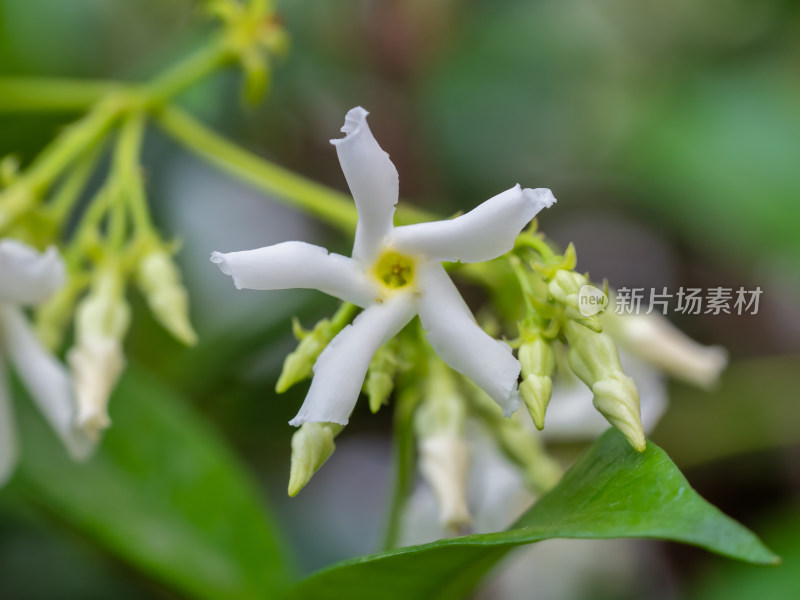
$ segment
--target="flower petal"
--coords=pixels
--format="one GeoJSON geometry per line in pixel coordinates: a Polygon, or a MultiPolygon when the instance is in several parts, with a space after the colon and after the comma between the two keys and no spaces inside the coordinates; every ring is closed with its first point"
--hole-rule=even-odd
{"type": "Polygon", "coordinates": [[[4,335],[3,343],[8,356],[16,371],[37,406],[74,459],[79,460],[87,458],[95,445],[75,425],[75,406],[72,395],[72,385],[67,371],[55,358],[42,347],[34,335],[21,312],[16,309],[8,307],[0,307],[0,328],[4,335]]]}
{"type": "Polygon", "coordinates": [[[395,205],[398,200],[399,180],[397,171],[386,152],[382,150],[370,130],[366,120],[368,112],[360,106],[350,110],[345,117],[345,123],[341,130],[347,136],[343,138],[331,140],[337,151],[341,166],[357,207],[359,217],[357,226],[352,257],[366,265],[373,261],[384,238],[391,231],[395,205]]]}
{"type": "Polygon", "coordinates": [[[2,356],[0,356],[0,486],[4,485],[12,475],[18,459],[18,446],[15,423],[6,367],[2,356]]]}
{"type": "Polygon", "coordinates": [[[435,261],[462,262],[479,262],[493,259],[512,250],[516,236],[541,209],[551,206],[556,200],[548,188],[524,189],[517,185],[486,201],[471,211],[454,219],[429,222],[393,228],[387,239],[387,244],[400,252],[421,255],[435,261]]]}
{"type": "Polygon", "coordinates": [[[18,304],[37,304],[43,302],[65,283],[65,266],[56,248],[51,246],[41,253],[24,243],[11,239],[2,239],[0,243],[0,302],[8,302],[18,304]]]}
{"type": "Polygon", "coordinates": [[[237,289],[271,290],[297,288],[313,288],[362,307],[372,305],[379,295],[377,288],[365,274],[359,263],[345,256],[329,253],[325,248],[297,241],[291,241],[248,251],[225,253],[213,252],[210,260],[217,265],[224,274],[231,276],[237,289]]]}
{"type": "Polygon", "coordinates": [[[520,372],[520,365],[508,346],[485,333],[476,323],[471,312],[441,264],[431,263],[422,266],[419,270],[421,297],[418,303],[420,318],[428,340],[442,359],[456,371],[468,377],[498,403],[503,410],[504,415],[508,416],[516,410],[519,400],[516,383],[520,372]]]}
{"type": "Polygon", "coordinates": [[[330,343],[318,358],[314,368],[314,376],[307,396],[298,414],[290,423],[295,427],[307,422],[328,422],[346,425],[358,398],[368,368],[374,354],[383,343],[398,333],[414,317],[416,306],[411,293],[393,295],[383,303],[372,305],[362,312],[351,325],[346,326],[330,343]]]}

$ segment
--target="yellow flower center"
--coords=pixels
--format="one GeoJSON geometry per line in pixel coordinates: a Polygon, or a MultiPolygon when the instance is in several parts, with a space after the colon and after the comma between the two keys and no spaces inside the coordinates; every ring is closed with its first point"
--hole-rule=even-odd
{"type": "Polygon", "coordinates": [[[393,289],[403,288],[413,283],[415,262],[413,258],[395,252],[386,250],[378,259],[375,263],[372,270],[375,277],[386,287],[393,289]]]}

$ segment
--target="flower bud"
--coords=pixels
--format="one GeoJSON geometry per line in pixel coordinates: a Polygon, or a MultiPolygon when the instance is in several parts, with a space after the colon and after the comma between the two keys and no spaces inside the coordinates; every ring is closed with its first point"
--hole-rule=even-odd
{"type": "Polygon", "coordinates": [[[130,321],[130,310],[122,294],[122,284],[119,272],[113,269],[107,269],[99,273],[88,296],[79,305],[76,312],[76,344],[67,354],[68,363],[73,371],[78,409],[77,420],[79,425],[91,439],[97,439],[101,431],[111,425],[107,412],[108,400],[125,365],[122,342],[130,321]]]}
{"type": "Polygon", "coordinates": [[[594,395],[593,403],[599,412],[616,428],[621,431],[636,450],[643,451],[646,443],[640,415],[639,395],[634,381],[623,374],[616,345],[609,334],[593,332],[582,325],[569,321],[565,326],[564,331],[570,346],[568,354],[568,362],[573,371],[592,391],[594,395]]]}
{"type": "Polygon", "coordinates": [[[471,519],[467,505],[466,493],[467,489],[468,451],[462,436],[466,419],[466,408],[463,397],[459,394],[451,371],[441,360],[432,360],[430,364],[431,371],[426,384],[425,396],[416,411],[414,418],[414,427],[417,437],[420,471],[436,495],[440,511],[440,518],[443,524],[452,529],[458,529],[470,523],[471,519]]]}
{"type": "Polygon", "coordinates": [[[167,252],[162,249],[157,249],[146,254],[138,265],[137,278],[139,286],[146,298],[149,306],[157,320],[177,339],[183,343],[190,346],[196,344],[197,336],[190,323],[188,313],[188,298],[186,290],[181,283],[179,271],[167,252]]]}
{"type": "Polygon", "coordinates": [[[727,364],[727,351],[719,346],[704,346],[691,339],[671,324],[664,316],[654,313],[647,315],[618,315],[610,310],[602,319],[616,340],[633,354],[654,365],[671,376],[682,379],[703,388],[709,388],[714,385],[727,364]]]}
{"type": "Polygon", "coordinates": [[[470,524],[472,519],[467,504],[466,494],[469,457],[467,445],[463,438],[453,434],[444,433],[433,437],[420,439],[418,443],[420,472],[431,487],[437,499],[442,524],[449,529],[457,531],[470,524]]]}
{"type": "Polygon", "coordinates": [[[365,380],[364,389],[369,399],[371,413],[377,413],[381,406],[387,403],[394,388],[394,378],[397,371],[397,359],[393,350],[389,344],[385,344],[378,349],[370,363],[365,380]]]}
{"type": "Polygon", "coordinates": [[[521,344],[518,355],[521,365],[523,381],[520,385],[520,392],[534,423],[539,430],[543,429],[546,409],[550,401],[552,393],[552,382],[551,375],[555,368],[555,358],[550,344],[538,336],[521,344]]]}
{"type": "Polygon", "coordinates": [[[317,323],[311,331],[304,331],[296,320],[292,323],[295,336],[300,342],[295,350],[285,358],[282,370],[276,385],[276,393],[283,393],[295,384],[313,376],[313,367],[318,357],[337,333],[332,325],[331,321],[326,318],[317,323]]]}
{"type": "Polygon", "coordinates": [[[37,336],[44,346],[52,350],[58,349],[61,345],[66,330],[73,316],[76,302],[84,286],[71,279],[68,284],[62,288],[36,309],[35,331],[37,336]]]}
{"type": "Polygon", "coordinates": [[[334,438],[342,431],[343,426],[332,423],[305,423],[294,433],[291,443],[292,452],[291,457],[290,477],[288,491],[289,496],[294,497],[310,480],[316,471],[322,466],[335,450],[334,438]]]}

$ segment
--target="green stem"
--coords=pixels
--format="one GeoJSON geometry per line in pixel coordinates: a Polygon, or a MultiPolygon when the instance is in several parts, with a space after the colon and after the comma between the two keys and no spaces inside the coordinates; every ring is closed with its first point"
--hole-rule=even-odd
{"type": "Polygon", "coordinates": [[[393,463],[394,483],[387,518],[386,529],[383,544],[383,550],[390,550],[398,546],[401,532],[403,511],[414,480],[415,464],[415,441],[413,431],[413,416],[420,399],[419,385],[412,383],[403,387],[397,397],[393,425],[393,463]]]}
{"type": "Polygon", "coordinates": [[[137,112],[130,115],[124,122],[120,131],[120,144],[118,157],[119,162],[117,174],[132,215],[135,226],[140,234],[152,233],[153,229],[141,174],[140,158],[145,126],[145,117],[143,113],[137,112]]]}
{"type": "Polygon", "coordinates": [[[543,259],[548,260],[555,258],[555,254],[546,242],[542,238],[535,234],[529,233],[521,233],[517,238],[515,242],[515,248],[531,248],[541,255],[543,259]]]}
{"type": "Polygon", "coordinates": [[[120,84],[109,81],[88,81],[71,79],[49,78],[3,77],[0,81],[0,112],[54,112],[84,110],[97,102],[103,97],[119,88],[120,84]]]}
{"type": "Polygon", "coordinates": [[[20,180],[35,194],[44,192],[49,186],[63,171],[74,158],[98,142],[106,133],[119,113],[122,106],[112,98],[105,102],[101,103],[84,117],[68,127],[49,145],[39,154],[20,180]]]}
{"type": "Polygon", "coordinates": [[[224,38],[218,38],[211,43],[202,47],[197,51],[168,69],[144,87],[145,95],[152,104],[159,105],[174,97],[198,81],[208,76],[234,56],[234,55],[224,38]]]}
{"type": "Polygon", "coordinates": [[[66,226],[66,219],[72,209],[79,198],[96,166],[102,149],[102,143],[84,153],[78,160],[73,168],[65,178],[60,186],[49,207],[49,211],[52,218],[56,223],[66,226]]]}
{"type": "MultiPolygon", "coordinates": [[[[354,231],[358,218],[356,207],[349,196],[321,185],[265,160],[260,157],[237,146],[206,127],[181,110],[174,107],[165,107],[156,117],[165,131],[190,151],[218,167],[268,193],[286,204],[301,209],[349,234],[354,231]]],[[[397,212],[398,224],[406,224],[429,220],[436,217],[420,210],[399,208],[397,212]]]]}

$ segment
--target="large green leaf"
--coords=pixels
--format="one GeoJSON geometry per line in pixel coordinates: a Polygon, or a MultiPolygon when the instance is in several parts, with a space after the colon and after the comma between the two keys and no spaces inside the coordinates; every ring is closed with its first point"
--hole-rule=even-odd
{"type": "Polygon", "coordinates": [[[255,487],[219,438],[181,399],[139,371],[130,368],[114,396],[110,411],[114,425],[108,432],[97,455],[86,465],[73,464],[38,416],[29,409],[19,411],[24,456],[12,488],[113,555],[184,597],[231,600],[274,597],[285,585],[289,577],[274,530],[255,487]]]}
{"type": "Polygon", "coordinates": [[[541,498],[510,530],[498,533],[473,535],[405,548],[343,562],[312,575],[293,589],[293,598],[321,600],[346,597],[350,600],[462,598],[504,554],[517,545],[553,538],[658,538],[693,544],[730,557],[758,564],[773,564],[779,559],[749,531],[709,504],[698,495],[665,453],[652,442],[643,454],[635,452],[618,432],[610,429],[586,452],[553,490],[541,498]]]}

